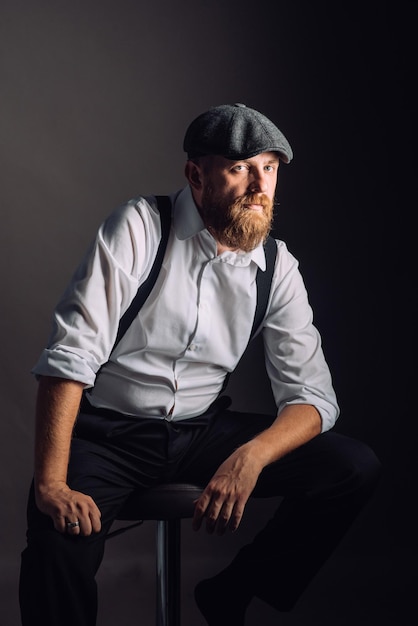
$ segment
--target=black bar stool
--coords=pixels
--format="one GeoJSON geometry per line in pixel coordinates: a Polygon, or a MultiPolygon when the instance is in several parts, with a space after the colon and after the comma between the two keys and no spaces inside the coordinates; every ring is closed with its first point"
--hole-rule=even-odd
{"type": "MultiPolygon", "coordinates": [[[[124,506],[118,516],[117,520],[141,522],[147,520],[157,520],[156,533],[156,626],[180,626],[180,599],[181,555],[181,519],[192,518],[194,511],[194,502],[201,494],[202,488],[194,484],[176,483],[159,485],[137,493],[133,493],[124,506]]],[[[136,525],[137,523],[110,533],[109,537],[124,531],[136,525]]]]}

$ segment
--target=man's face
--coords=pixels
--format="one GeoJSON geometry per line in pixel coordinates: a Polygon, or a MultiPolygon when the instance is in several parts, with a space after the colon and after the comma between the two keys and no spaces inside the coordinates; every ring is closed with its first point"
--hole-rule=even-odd
{"type": "Polygon", "coordinates": [[[219,156],[207,157],[202,162],[202,189],[199,206],[205,225],[219,243],[230,248],[251,251],[264,240],[270,231],[273,217],[273,203],[277,180],[279,160],[275,153],[263,153],[247,159],[238,161],[232,161],[219,156]]]}

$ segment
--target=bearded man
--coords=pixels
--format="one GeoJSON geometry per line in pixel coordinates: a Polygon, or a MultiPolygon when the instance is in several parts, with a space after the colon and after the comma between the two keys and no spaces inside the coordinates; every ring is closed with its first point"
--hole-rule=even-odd
{"type": "Polygon", "coordinates": [[[363,443],[333,432],[339,409],[297,261],[281,240],[274,240],[276,256],[266,311],[257,332],[262,332],[266,366],[277,408],[275,415],[232,411],[222,393],[228,374],[234,370],[248,344],[257,303],[257,276],[267,268],[264,243],[270,232],[279,166],[292,160],[292,151],[286,137],[270,120],[256,110],[239,104],[213,107],[192,121],[185,135],[187,187],[171,196],[172,223],[164,258],[154,288],[115,348],[119,321],[152,268],[161,236],[161,217],[155,196],[139,198],[122,206],[105,221],[55,309],[51,337],[33,370],[39,381],[36,417],[35,470],[28,508],[28,543],[21,557],[20,600],[23,626],[92,626],[96,623],[97,603],[96,574],[102,560],[106,536],[119,511],[132,492],[167,482],[189,482],[201,485],[202,492],[195,504],[193,528],[221,533],[238,529],[249,497],[281,496],[277,513],[237,555],[226,569],[197,585],[194,598],[209,626],[243,626],[250,599],[258,597],[280,611],[290,610],[372,495],[381,469],[373,452],[363,443]]]}

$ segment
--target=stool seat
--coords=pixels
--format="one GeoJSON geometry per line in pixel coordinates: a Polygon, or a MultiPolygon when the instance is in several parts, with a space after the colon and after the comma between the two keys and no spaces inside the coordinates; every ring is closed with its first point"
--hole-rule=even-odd
{"type": "Polygon", "coordinates": [[[144,490],[134,492],[129,498],[118,515],[118,519],[127,521],[136,520],[172,520],[193,517],[194,511],[194,503],[199,497],[203,489],[195,484],[183,483],[168,483],[154,486],[144,490]]]}

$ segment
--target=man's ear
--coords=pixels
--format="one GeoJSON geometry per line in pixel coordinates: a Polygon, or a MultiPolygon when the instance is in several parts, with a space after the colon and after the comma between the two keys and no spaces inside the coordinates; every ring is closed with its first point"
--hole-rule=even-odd
{"type": "Polygon", "coordinates": [[[203,185],[202,172],[201,167],[196,163],[194,161],[188,160],[185,166],[185,176],[193,190],[197,191],[197,192],[201,191],[203,185]]]}

